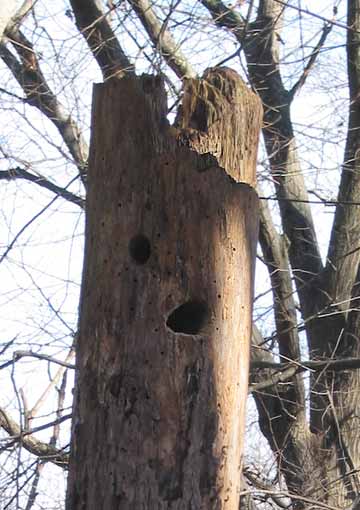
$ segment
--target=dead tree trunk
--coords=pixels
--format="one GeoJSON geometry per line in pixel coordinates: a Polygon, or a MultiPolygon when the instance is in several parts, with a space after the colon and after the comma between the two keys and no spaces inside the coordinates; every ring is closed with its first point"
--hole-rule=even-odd
{"type": "Polygon", "coordinates": [[[147,76],[111,80],[95,87],[87,207],[85,260],[81,302],[72,444],[67,503],[67,510],[114,509],[219,509],[238,510],[245,404],[247,393],[253,283],[258,217],[258,199],[254,190],[256,154],[261,120],[261,105],[232,70],[209,70],[203,80],[188,80],[177,128],[170,127],[167,120],[167,102],[162,79],[147,76]]]}

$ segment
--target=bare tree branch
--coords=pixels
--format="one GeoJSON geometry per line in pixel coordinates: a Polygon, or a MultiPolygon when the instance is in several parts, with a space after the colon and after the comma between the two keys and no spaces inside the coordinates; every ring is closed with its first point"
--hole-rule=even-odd
{"type": "MultiPolygon", "coordinates": [[[[71,368],[76,368],[68,362],[75,356],[75,351],[73,346],[69,351],[64,362],[57,362],[58,365],[60,365],[54,377],[50,381],[48,385],[33,406],[29,413],[29,419],[35,417],[46,400],[51,391],[59,382],[62,376],[66,373],[66,369],[71,368]]],[[[57,417],[59,418],[62,416],[57,413],[57,417]]],[[[43,357],[39,359],[44,359],[43,357]]],[[[52,359],[49,360],[52,361],[52,359]]]]}
{"type": "Polygon", "coordinates": [[[307,192],[299,161],[290,115],[290,96],[284,87],[278,65],[278,41],[276,34],[281,24],[282,6],[271,0],[261,2],[255,22],[249,24],[245,38],[242,34],[243,19],[234,12],[225,7],[221,0],[201,0],[202,4],[207,7],[216,24],[221,27],[230,29],[244,49],[248,65],[248,71],[252,85],[260,95],[264,108],[264,125],[263,132],[280,208],[284,231],[289,240],[289,257],[294,275],[304,318],[314,314],[314,279],[321,271],[323,267],[317,241],[307,192]]]}
{"type": "MultiPolygon", "coordinates": [[[[326,359],[331,358],[341,359],[347,356],[359,356],[357,343],[351,340],[348,325],[350,301],[358,272],[360,257],[358,246],[360,234],[360,225],[356,208],[343,206],[340,202],[352,202],[359,201],[360,195],[360,19],[360,0],[348,0],[347,59],[350,101],[348,127],[343,166],[339,188],[337,205],[331,233],[325,268],[317,282],[318,290],[317,305],[323,312],[317,319],[309,323],[312,338],[311,347],[313,355],[326,359]]],[[[337,401],[342,401],[336,395],[347,391],[347,380],[343,380],[335,373],[324,372],[312,377],[311,408],[310,418],[312,430],[327,430],[334,434],[334,412],[333,408],[337,401]]],[[[358,413],[357,402],[345,396],[346,407],[341,404],[336,411],[340,416],[345,408],[350,413],[358,413]]],[[[360,387],[360,378],[352,378],[352,392],[358,391],[360,387]]]]}
{"type": "Polygon", "coordinates": [[[325,24],[319,40],[310,56],[310,57],[306,65],[302,74],[296,83],[294,84],[289,93],[292,99],[295,95],[301,88],[304,84],[312,68],[313,68],[317,58],[328,36],[332,29],[333,25],[329,23],[330,24],[325,24]]]}
{"type": "Polygon", "coordinates": [[[75,365],[72,364],[65,361],[62,361],[47,355],[30,351],[15,351],[13,354],[13,359],[4,363],[0,366],[0,370],[1,370],[10,366],[24,357],[31,357],[39,359],[48,361],[66,368],[75,369],[75,365]]]}
{"type": "Polygon", "coordinates": [[[11,18],[5,29],[5,34],[14,29],[19,27],[30,12],[34,6],[36,4],[37,0],[24,0],[21,6],[20,7],[11,18]]]}
{"type": "Polygon", "coordinates": [[[315,371],[332,370],[354,370],[360,368],[360,358],[346,358],[342,359],[311,360],[309,360],[298,362],[286,362],[280,363],[265,361],[255,361],[251,363],[251,369],[263,369],[268,368],[280,371],[286,371],[290,368],[296,368],[297,373],[307,370],[315,371]]]}
{"type": "Polygon", "coordinates": [[[115,76],[121,77],[127,74],[134,74],[134,66],[132,65],[122,49],[106,17],[100,0],[69,0],[74,12],[77,26],[80,32],[84,37],[102,72],[105,79],[115,76]]]}
{"type": "Polygon", "coordinates": [[[291,414],[291,406],[286,400],[291,391],[292,379],[297,374],[298,365],[294,363],[294,369],[291,365],[287,372],[273,373],[273,368],[263,368],[261,371],[253,367],[264,365],[271,366],[275,364],[273,356],[264,346],[264,341],[260,332],[257,327],[253,325],[251,357],[250,385],[249,390],[255,401],[259,417],[259,426],[264,436],[267,440],[276,458],[280,468],[286,480],[289,491],[296,493],[303,494],[302,487],[309,468],[313,469],[315,462],[309,452],[309,447],[307,443],[310,439],[304,413],[304,408],[297,410],[295,415],[291,414]],[[283,381],[287,384],[277,384],[283,381]]]}
{"type": "Polygon", "coordinates": [[[326,24],[331,24],[338,27],[343,29],[348,30],[348,26],[346,24],[336,21],[333,17],[333,19],[325,17],[321,15],[306,8],[302,8],[298,5],[292,5],[290,2],[282,0],[272,0],[274,1],[285,8],[290,8],[297,11],[299,13],[305,14],[320,20],[324,22],[326,24]]]}
{"type": "Polygon", "coordinates": [[[196,78],[196,71],[193,69],[184,55],[183,55],[179,46],[175,41],[167,28],[160,21],[151,6],[148,0],[130,0],[130,2],[148,34],[155,47],[158,48],[168,64],[180,79],[187,78],[196,78]]]}
{"type": "Polygon", "coordinates": [[[0,356],[2,356],[6,351],[8,349],[12,346],[16,339],[17,339],[18,335],[17,335],[10,340],[4,343],[2,349],[0,351],[0,356]]]}
{"type": "Polygon", "coordinates": [[[335,506],[324,503],[318,500],[300,495],[286,491],[273,489],[273,490],[262,489],[258,489],[260,493],[267,494],[273,498],[273,496],[280,497],[288,497],[295,502],[301,502],[308,503],[310,508],[320,508],[326,510],[341,510],[340,508],[335,506]]]}
{"type": "MultiPolygon", "coordinates": [[[[67,377],[67,371],[65,371],[62,377],[62,381],[59,389],[58,390],[58,400],[56,414],[56,419],[59,420],[63,416],[63,412],[66,393],[67,377]]],[[[56,446],[60,433],[60,423],[56,423],[53,428],[53,434],[50,440],[50,445],[56,446]]]]}
{"type": "MultiPolygon", "coordinates": [[[[338,201],[358,201],[360,197],[360,46],[360,0],[348,1],[347,59],[348,69],[350,100],[348,129],[343,166],[338,196],[338,201]]],[[[327,262],[324,277],[324,281],[328,295],[334,301],[343,301],[342,308],[346,310],[360,261],[360,252],[353,249],[358,246],[358,242],[360,235],[360,223],[357,215],[353,208],[345,207],[339,204],[336,208],[327,257],[327,262]]]]}
{"type": "Polygon", "coordinates": [[[33,507],[35,503],[36,498],[38,494],[38,486],[40,479],[42,469],[43,471],[44,464],[39,459],[36,465],[36,467],[35,474],[32,482],[30,491],[26,506],[25,505],[25,510],[31,510],[33,507]]]}
{"type": "Polygon", "coordinates": [[[8,26],[14,27],[16,24],[19,25],[36,1],[32,0],[26,0],[19,6],[18,0],[7,0],[6,2],[2,2],[0,6],[0,42],[3,38],[5,33],[8,26]]]}
{"type": "Polygon", "coordinates": [[[32,45],[19,30],[13,30],[8,35],[16,50],[20,58],[21,64],[17,59],[4,44],[0,44],[0,56],[24,91],[27,101],[30,105],[34,106],[46,116],[57,128],[75,162],[84,183],[86,182],[86,169],[88,153],[88,146],[79,129],[75,122],[56,97],[48,85],[44,76],[41,71],[37,57],[32,45]]]}
{"type": "Polygon", "coordinates": [[[247,479],[244,475],[245,469],[243,469],[243,472],[241,476],[241,482],[242,494],[240,500],[239,509],[244,510],[256,510],[258,509],[258,505],[256,504],[254,499],[249,489],[249,484],[247,479]]]}
{"type": "MultiPolygon", "coordinates": [[[[10,436],[11,443],[20,442],[25,449],[31,453],[42,459],[56,464],[66,469],[68,462],[68,454],[63,452],[64,451],[55,448],[46,443],[39,440],[32,435],[34,433],[54,425],[54,423],[44,425],[25,432],[21,430],[19,426],[4,409],[0,408],[0,425],[10,436]]],[[[69,415],[62,417],[61,421],[65,421],[72,416],[69,415]]]]}
{"type": "Polygon", "coordinates": [[[261,201],[260,206],[260,226],[259,239],[265,263],[268,269],[271,282],[271,287],[274,298],[274,311],[280,354],[290,359],[298,360],[300,356],[299,340],[297,330],[297,325],[296,308],[287,251],[288,247],[284,237],[277,232],[273,223],[270,212],[266,203],[261,201]]]}
{"type": "Polygon", "coordinates": [[[4,171],[0,171],[0,180],[8,180],[23,179],[28,181],[33,182],[39,186],[44,188],[54,193],[58,196],[78,206],[83,209],[85,208],[85,200],[82,198],[65,189],[58,186],[41,175],[35,174],[29,172],[25,169],[18,167],[4,171]]]}
{"type": "MultiPolygon", "coordinates": [[[[245,467],[243,470],[244,475],[251,484],[253,486],[258,489],[263,490],[275,491],[275,488],[268,481],[267,483],[262,480],[248,469],[245,467]]],[[[289,507],[289,501],[288,497],[281,497],[275,493],[270,495],[271,499],[281,508],[288,509],[289,507]]]]}
{"type": "MultiPolygon", "coordinates": [[[[273,296],[274,312],[279,350],[280,355],[287,359],[296,360],[300,360],[300,347],[297,326],[296,308],[294,298],[286,243],[283,236],[279,235],[272,221],[271,215],[266,202],[260,202],[260,224],[259,239],[265,263],[267,267],[270,277],[273,296]]],[[[287,393],[284,399],[284,405],[289,415],[296,416],[298,420],[305,420],[304,410],[305,398],[305,391],[303,382],[301,376],[297,376],[292,379],[292,384],[287,387],[287,393]]],[[[296,372],[292,375],[295,376],[296,372]]]]}
{"type": "MultiPolygon", "coordinates": [[[[0,264],[3,262],[9,253],[14,247],[16,243],[20,237],[32,223],[33,223],[59,198],[59,196],[55,196],[55,197],[36,213],[31,219],[26,222],[16,234],[8,245],[5,250],[0,257],[0,264]]],[[[71,184],[70,182],[69,185],[71,184]]]]}
{"type": "Polygon", "coordinates": [[[219,0],[201,0],[202,5],[206,7],[210,13],[214,21],[219,27],[229,29],[237,38],[242,35],[243,30],[245,26],[245,21],[239,13],[234,10],[229,8],[219,0]]]}

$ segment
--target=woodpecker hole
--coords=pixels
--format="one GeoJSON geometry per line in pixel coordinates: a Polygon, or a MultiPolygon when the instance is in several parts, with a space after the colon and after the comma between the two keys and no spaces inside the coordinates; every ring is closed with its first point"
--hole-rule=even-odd
{"type": "Polygon", "coordinates": [[[151,252],[151,248],[150,243],[147,237],[141,234],[139,234],[131,239],[129,243],[129,253],[131,257],[137,264],[141,265],[145,264],[148,260],[150,256],[151,252]]]}
{"type": "Polygon", "coordinates": [[[195,335],[200,333],[204,327],[207,319],[208,313],[207,307],[205,303],[197,300],[190,300],[173,310],[169,316],[166,323],[167,327],[171,329],[175,333],[179,333],[191,335],[195,335]]]}

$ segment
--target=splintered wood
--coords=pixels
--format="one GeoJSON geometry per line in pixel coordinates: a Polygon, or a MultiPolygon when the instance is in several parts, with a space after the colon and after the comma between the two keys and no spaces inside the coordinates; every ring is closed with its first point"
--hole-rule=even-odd
{"type": "Polygon", "coordinates": [[[229,175],[239,182],[244,182],[255,187],[256,183],[256,163],[259,134],[259,127],[262,121],[262,108],[258,96],[252,93],[234,70],[227,68],[214,68],[206,70],[203,79],[189,79],[185,80],[182,105],[179,110],[176,125],[183,130],[181,135],[188,140],[189,146],[194,148],[200,154],[208,153],[215,157],[218,165],[222,167],[229,175]]]}

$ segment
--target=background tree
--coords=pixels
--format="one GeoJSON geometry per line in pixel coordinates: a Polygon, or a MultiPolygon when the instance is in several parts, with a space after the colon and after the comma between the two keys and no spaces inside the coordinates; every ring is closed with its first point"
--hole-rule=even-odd
{"type": "MultiPolygon", "coordinates": [[[[51,363],[65,360],[61,371],[50,373],[50,388],[58,387],[63,370],[72,366],[72,340],[76,334],[75,304],[77,289],[71,282],[80,266],[70,266],[69,272],[56,274],[53,261],[60,251],[48,249],[47,261],[29,258],[34,244],[45,224],[66,223],[71,230],[79,219],[75,208],[83,208],[86,183],[89,96],[84,93],[84,77],[100,81],[99,68],[105,80],[114,75],[130,72],[134,68],[162,72],[176,103],[182,80],[200,75],[207,66],[224,64],[241,70],[262,100],[264,112],[264,154],[259,163],[261,197],[277,198],[279,208],[271,209],[272,200],[262,200],[260,233],[261,261],[268,269],[273,301],[274,332],[272,319],[260,310],[254,337],[251,389],[257,408],[260,428],[277,460],[278,484],[271,488],[248,468],[244,473],[253,489],[279,506],[289,503],[277,497],[277,492],[288,494],[293,507],[316,506],[347,507],[359,492],[358,404],[359,378],[358,274],[359,258],[358,186],[359,100],[359,0],[331,2],[314,13],[304,3],[275,0],[248,1],[229,6],[217,0],[151,4],[144,0],[132,0],[127,4],[104,5],[99,1],[63,3],[56,13],[37,1],[26,18],[18,18],[8,23],[0,54],[4,67],[2,88],[3,122],[1,178],[11,182],[3,186],[5,219],[15,210],[7,224],[9,235],[0,261],[6,278],[17,278],[17,286],[10,281],[4,299],[3,314],[9,326],[9,336],[4,340],[2,374],[7,373],[14,389],[7,402],[17,398],[17,407],[23,411],[19,420],[12,419],[4,401],[0,419],[4,432],[4,453],[11,454],[5,478],[16,479],[17,486],[7,501],[20,503],[20,489],[27,488],[29,505],[33,503],[41,463],[46,459],[65,464],[67,460],[65,435],[59,443],[57,427],[51,440],[36,433],[34,420],[44,399],[28,404],[18,389],[22,383],[16,376],[24,377],[13,360],[25,359],[25,354],[47,356],[51,363]],[[48,308],[37,313],[42,339],[32,325],[12,326],[8,301],[16,299],[24,323],[27,316],[23,295],[17,289],[27,289],[48,308]],[[293,110],[298,120],[300,100],[307,102],[306,125],[292,120],[293,110]],[[36,194],[39,210],[23,197],[35,186],[47,192],[36,194]],[[34,472],[34,457],[23,459],[21,446],[40,459],[34,472]],[[32,181],[33,187],[19,188],[20,180],[32,181]],[[335,211],[330,220],[321,211],[335,211]],[[26,203],[29,219],[24,220],[24,207],[26,203]],[[327,248],[324,230],[330,231],[327,248]],[[60,279],[67,282],[60,292],[60,279]],[[33,479],[35,491],[28,487],[33,479]],[[73,300],[64,300],[71,293],[73,300]]],[[[58,415],[40,423],[56,427],[63,418],[64,383],[59,389],[58,415]]],[[[51,412],[45,404],[43,414],[51,412]]]]}

